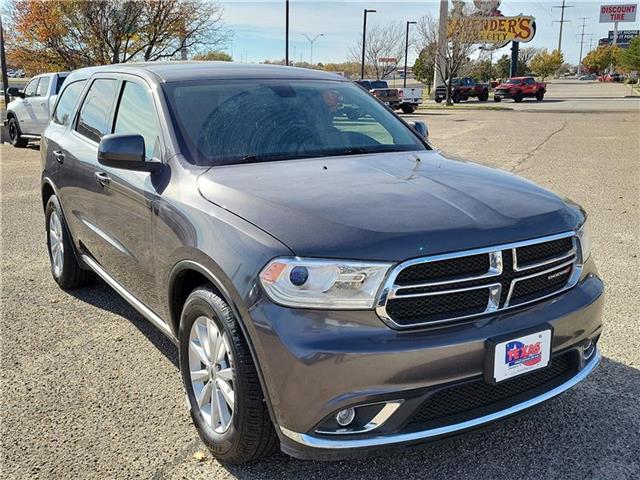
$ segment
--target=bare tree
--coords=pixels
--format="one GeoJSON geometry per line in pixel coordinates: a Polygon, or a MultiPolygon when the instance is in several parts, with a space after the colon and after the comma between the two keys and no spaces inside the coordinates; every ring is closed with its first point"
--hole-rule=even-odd
{"type": "MultiPolygon", "coordinates": [[[[385,25],[378,25],[372,26],[367,29],[366,47],[365,54],[365,69],[367,75],[380,79],[386,78],[399,67],[397,66],[404,61],[405,30],[401,23],[395,22],[385,25]]],[[[362,40],[359,40],[356,46],[352,47],[349,52],[349,61],[360,63],[362,52],[362,40]]]]}
{"type": "MultiPolygon", "coordinates": [[[[452,105],[452,90],[453,78],[462,73],[463,69],[470,64],[470,56],[477,49],[478,38],[477,23],[463,21],[467,13],[458,6],[450,15],[450,20],[447,30],[447,45],[443,48],[436,48],[436,71],[441,81],[445,84],[447,89],[446,100],[447,105],[452,105]],[[442,71],[440,65],[444,67],[442,71]]],[[[438,43],[438,21],[429,15],[424,15],[418,22],[418,31],[422,47],[438,43]]]]}

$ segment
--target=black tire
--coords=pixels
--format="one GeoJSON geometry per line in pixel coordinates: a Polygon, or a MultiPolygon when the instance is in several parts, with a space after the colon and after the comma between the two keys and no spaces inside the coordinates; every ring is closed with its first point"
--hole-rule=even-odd
{"type": "Polygon", "coordinates": [[[442,103],[443,99],[439,97],[436,97],[435,100],[436,103],[442,103]]]}
{"type": "Polygon", "coordinates": [[[82,287],[92,283],[95,279],[93,272],[81,268],[76,256],[75,250],[73,244],[58,198],[53,194],[48,200],[45,211],[45,223],[47,247],[52,275],[57,284],[63,289],[67,290],[82,287]],[[62,253],[62,268],[58,270],[54,267],[52,248],[50,223],[51,217],[55,213],[60,222],[61,229],[62,253]]]}
{"type": "Polygon", "coordinates": [[[461,98],[459,94],[458,93],[454,93],[452,96],[452,101],[455,103],[459,103],[461,100],[461,98]]]}
{"type": "Polygon", "coordinates": [[[28,139],[22,137],[21,131],[17,120],[14,116],[9,119],[8,126],[9,140],[12,145],[17,148],[22,148],[26,147],[28,143],[28,139]]]}
{"type": "Polygon", "coordinates": [[[210,286],[204,285],[195,289],[186,300],[182,311],[179,332],[179,350],[180,368],[190,407],[191,416],[200,437],[217,459],[233,464],[242,464],[252,462],[272,454],[280,444],[271,421],[252,356],[239,324],[229,307],[210,286]],[[228,340],[234,368],[234,386],[235,400],[234,411],[228,429],[222,433],[216,432],[204,419],[197,403],[191,379],[189,365],[189,342],[191,329],[195,321],[204,316],[213,320],[220,331],[226,333],[228,340]]]}
{"type": "Polygon", "coordinates": [[[543,90],[539,90],[536,94],[536,97],[537,101],[542,101],[544,97],[545,92],[543,90]]]}
{"type": "Polygon", "coordinates": [[[494,94],[494,102],[498,103],[501,102],[502,98],[499,96],[495,96],[494,94]]]}
{"type": "Polygon", "coordinates": [[[401,109],[403,113],[408,114],[415,112],[416,108],[415,106],[409,105],[402,105],[401,109]]]}
{"type": "Polygon", "coordinates": [[[517,103],[518,103],[522,102],[524,97],[522,92],[517,92],[514,97],[514,101],[517,103]]]}
{"type": "Polygon", "coordinates": [[[488,100],[489,96],[489,95],[488,91],[484,91],[486,92],[482,92],[478,97],[478,99],[480,102],[484,102],[488,100]]]}

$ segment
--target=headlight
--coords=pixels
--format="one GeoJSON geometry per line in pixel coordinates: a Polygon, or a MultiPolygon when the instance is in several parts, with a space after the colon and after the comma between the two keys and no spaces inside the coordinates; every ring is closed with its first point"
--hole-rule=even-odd
{"type": "Polygon", "coordinates": [[[588,221],[585,217],[585,220],[579,229],[578,228],[577,235],[580,243],[581,259],[581,263],[585,263],[589,257],[591,253],[592,242],[592,238],[590,226],[588,221]]]}
{"type": "Polygon", "coordinates": [[[369,309],[374,307],[376,295],[391,265],[387,263],[358,262],[282,257],[271,261],[260,274],[260,281],[268,296],[275,302],[284,306],[328,309],[369,309]]]}

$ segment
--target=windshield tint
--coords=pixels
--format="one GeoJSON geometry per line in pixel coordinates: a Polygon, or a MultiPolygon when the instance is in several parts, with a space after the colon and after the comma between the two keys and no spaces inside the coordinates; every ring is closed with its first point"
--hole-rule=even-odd
{"type": "Polygon", "coordinates": [[[302,158],[396,151],[409,151],[424,150],[429,148],[377,100],[357,85],[339,81],[283,80],[208,80],[200,81],[171,83],[163,85],[178,134],[191,161],[199,165],[219,165],[302,158]]]}

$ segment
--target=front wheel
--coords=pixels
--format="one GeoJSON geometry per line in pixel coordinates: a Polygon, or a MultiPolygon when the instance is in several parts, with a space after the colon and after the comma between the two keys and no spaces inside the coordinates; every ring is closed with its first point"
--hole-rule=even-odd
{"type": "Polygon", "coordinates": [[[498,103],[501,102],[502,98],[499,96],[494,96],[494,102],[498,103]]]}
{"type": "Polygon", "coordinates": [[[536,97],[537,101],[542,101],[544,97],[544,91],[541,90],[536,93],[536,97]]]}
{"type": "Polygon", "coordinates": [[[277,448],[278,440],[269,416],[255,366],[249,348],[238,323],[230,308],[211,287],[205,285],[194,290],[187,299],[182,312],[179,333],[179,351],[180,367],[193,421],[201,439],[219,460],[237,464],[247,463],[269,455],[277,448]]]}
{"type": "Polygon", "coordinates": [[[458,93],[454,93],[452,97],[452,101],[455,103],[459,103],[461,100],[461,98],[459,94],[458,93]]]}
{"type": "Polygon", "coordinates": [[[524,97],[522,92],[517,92],[514,97],[514,101],[517,103],[518,103],[522,102],[524,97]]]}
{"type": "Polygon", "coordinates": [[[22,148],[26,147],[28,143],[28,139],[22,137],[18,122],[14,116],[9,119],[8,126],[9,140],[12,146],[18,148],[22,148]]]}
{"type": "Polygon", "coordinates": [[[90,284],[95,277],[92,272],[81,268],[77,260],[71,239],[58,198],[53,194],[48,200],[45,213],[47,244],[52,275],[60,287],[64,289],[72,289],[81,287],[90,284]]]}
{"type": "Polygon", "coordinates": [[[487,101],[489,97],[489,93],[487,92],[483,92],[478,96],[478,100],[481,102],[483,102],[487,101]]]}

